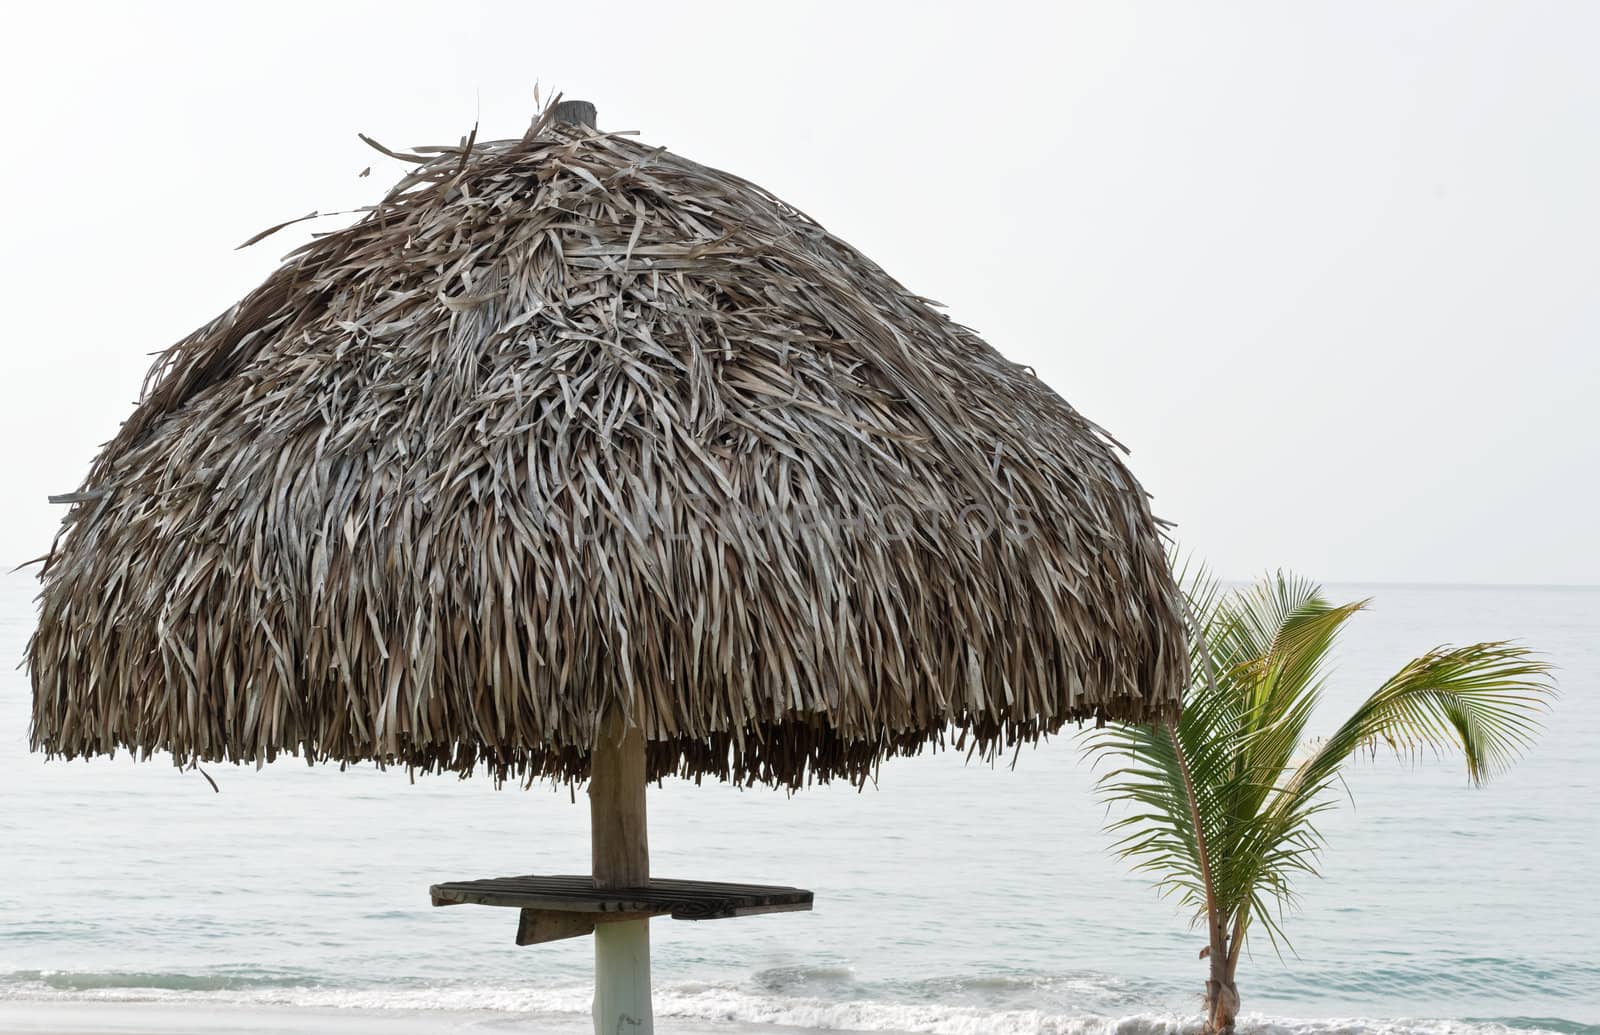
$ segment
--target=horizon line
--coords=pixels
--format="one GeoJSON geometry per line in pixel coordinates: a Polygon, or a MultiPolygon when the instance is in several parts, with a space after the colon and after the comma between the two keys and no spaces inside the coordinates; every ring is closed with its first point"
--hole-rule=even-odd
{"type": "MultiPolygon", "coordinates": [[[[1600,583],[1487,582],[1483,581],[1456,582],[1407,579],[1402,580],[1333,578],[1318,579],[1325,585],[1364,586],[1425,589],[1524,589],[1547,590],[1600,590],[1600,583]]],[[[1257,578],[1243,578],[1229,577],[1221,580],[1226,583],[1248,583],[1255,582],[1257,578]]]]}

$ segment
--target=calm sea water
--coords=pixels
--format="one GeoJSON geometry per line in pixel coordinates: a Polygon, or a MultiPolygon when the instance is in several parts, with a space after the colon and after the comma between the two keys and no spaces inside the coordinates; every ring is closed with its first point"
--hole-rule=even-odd
{"type": "MultiPolygon", "coordinates": [[[[589,941],[517,949],[510,910],[429,907],[426,887],[437,880],[588,869],[587,806],[564,791],[493,789],[491,782],[278,763],[264,770],[212,767],[222,793],[162,760],[48,764],[27,752],[28,682],[7,664],[0,688],[0,1004],[19,1010],[59,1001],[249,1008],[267,1030],[289,1027],[296,1007],[360,1007],[504,1031],[578,1030],[588,1006],[589,941]]],[[[661,876],[796,884],[816,890],[815,912],[693,924],[661,920],[653,925],[657,1013],[664,1031],[709,1032],[751,1023],[819,1029],[971,1033],[1175,1031],[1193,1024],[1205,969],[1186,919],[1107,854],[1089,771],[1070,737],[1021,754],[1014,769],[971,765],[949,752],[890,763],[876,789],[816,788],[797,795],[675,783],[650,791],[652,867],[661,876]]],[[[1456,759],[1362,761],[1351,769],[1348,801],[1326,819],[1325,879],[1302,885],[1303,909],[1288,922],[1298,957],[1259,944],[1240,975],[1248,1026],[1264,1031],[1465,1033],[1509,1027],[1600,1034],[1600,907],[1596,903],[1600,647],[1600,589],[1333,586],[1336,598],[1375,597],[1346,638],[1320,729],[1407,658],[1438,643],[1513,637],[1541,649],[1560,667],[1561,693],[1541,742],[1519,768],[1484,790],[1470,789],[1456,759]]],[[[33,622],[32,581],[14,574],[0,581],[0,658],[19,660],[33,622]]]]}

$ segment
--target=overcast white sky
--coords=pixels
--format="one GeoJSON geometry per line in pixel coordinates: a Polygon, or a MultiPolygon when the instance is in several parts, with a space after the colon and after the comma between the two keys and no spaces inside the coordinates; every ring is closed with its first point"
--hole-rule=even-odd
{"type": "Polygon", "coordinates": [[[0,557],[9,566],[43,553],[60,514],[44,497],[76,488],[92,453],[129,411],[150,356],[251,289],[310,228],[296,228],[240,253],[233,246],[280,219],[373,201],[400,169],[355,138],[361,130],[391,146],[453,142],[480,118],[484,137],[519,136],[533,111],[533,84],[597,102],[602,123],[758,181],[814,216],[1039,375],[1133,450],[1130,463],[1185,546],[1231,577],[1285,565],[1325,580],[1598,583],[1600,328],[1600,4],[1575,2],[1084,4],[277,3],[253,5],[30,5],[9,10],[0,79],[6,147],[0,455],[5,471],[0,557]]]}

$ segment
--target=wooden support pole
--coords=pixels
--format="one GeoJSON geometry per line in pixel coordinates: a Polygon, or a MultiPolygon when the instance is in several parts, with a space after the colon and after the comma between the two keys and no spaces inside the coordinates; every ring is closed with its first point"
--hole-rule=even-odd
{"type": "MultiPolygon", "coordinates": [[[[593,751],[589,789],[592,831],[592,875],[597,888],[641,888],[649,883],[649,869],[646,812],[645,739],[639,727],[626,726],[619,711],[613,710],[606,715],[593,751]]],[[[595,929],[595,989],[593,1015],[595,1035],[654,1035],[650,990],[649,919],[599,924],[595,929]]]]}
{"type": "Polygon", "coordinates": [[[597,111],[595,105],[589,102],[580,100],[564,100],[555,105],[552,111],[554,120],[593,129],[596,127],[597,111]]]}

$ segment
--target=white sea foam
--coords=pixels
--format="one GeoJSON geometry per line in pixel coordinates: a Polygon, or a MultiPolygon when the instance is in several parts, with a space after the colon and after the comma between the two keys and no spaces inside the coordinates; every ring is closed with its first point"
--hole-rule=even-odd
{"type": "MultiPolygon", "coordinates": [[[[770,1026],[821,1032],[878,1032],[913,1035],[1199,1035],[1201,1017],[1152,1012],[1113,1016],[914,1003],[757,994],[738,988],[695,983],[658,988],[653,996],[657,1017],[746,1026],[770,1026]]],[[[51,974],[39,978],[0,984],[0,1002],[56,1001],[150,1003],[336,1009],[522,1014],[530,1017],[587,1014],[592,990],[587,986],[537,989],[473,986],[334,988],[267,986],[220,989],[136,986],[75,980],[70,988],[50,983],[51,974]]],[[[1344,1018],[1302,1019],[1246,1014],[1239,1024],[1241,1035],[1537,1035],[1545,1029],[1488,1022],[1417,1018],[1344,1018]]]]}

